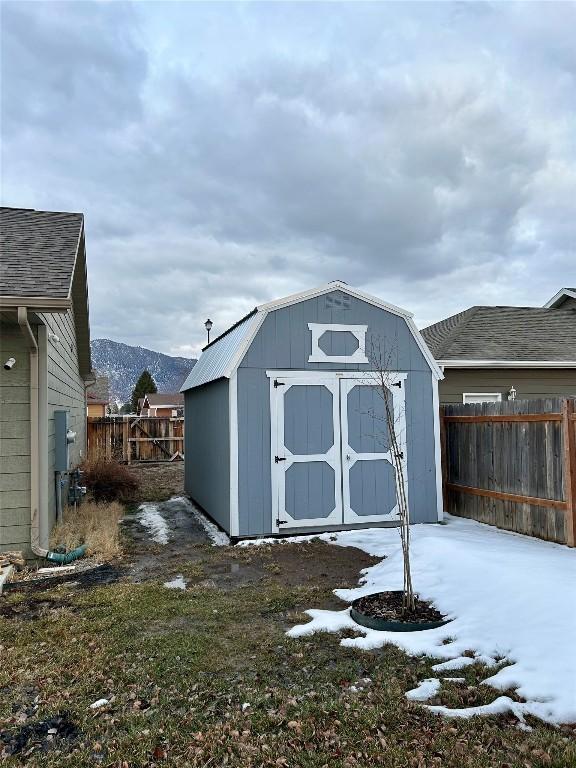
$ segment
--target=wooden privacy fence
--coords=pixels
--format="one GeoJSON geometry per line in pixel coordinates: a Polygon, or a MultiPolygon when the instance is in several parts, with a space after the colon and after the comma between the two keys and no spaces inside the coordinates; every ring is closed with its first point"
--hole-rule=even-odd
{"type": "Polygon", "coordinates": [[[573,546],[575,542],[576,510],[576,416],[574,399],[555,398],[549,399],[441,406],[441,430],[444,509],[452,514],[470,518],[502,528],[573,546]]]}
{"type": "Polygon", "coordinates": [[[183,458],[183,417],[141,417],[131,416],[87,418],[87,454],[89,459],[102,458],[113,459],[128,463],[146,461],[171,461],[183,458]]]}

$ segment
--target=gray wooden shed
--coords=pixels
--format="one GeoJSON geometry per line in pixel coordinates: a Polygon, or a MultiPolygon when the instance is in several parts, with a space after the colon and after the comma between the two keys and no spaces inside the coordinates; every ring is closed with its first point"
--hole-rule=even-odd
{"type": "Polygon", "coordinates": [[[395,476],[385,425],[383,401],[375,372],[374,357],[385,359],[403,460],[411,522],[437,522],[442,516],[438,390],[442,374],[408,312],[338,281],[259,306],[203,349],[202,355],[181,389],[185,394],[185,490],[229,535],[239,538],[290,533],[300,533],[397,524],[395,476]]]}

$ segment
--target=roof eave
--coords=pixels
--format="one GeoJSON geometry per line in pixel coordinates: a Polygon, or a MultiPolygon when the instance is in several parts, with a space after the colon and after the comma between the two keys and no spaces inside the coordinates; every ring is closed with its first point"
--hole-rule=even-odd
{"type": "Polygon", "coordinates": [[[437,361],[440,366],[444,368],[547,368],[576,368],[576,360],[572,361],[544,360],[501,360],[441,359],[437,361]]]}
{"type": "Polygon", "coordinates": [[[87,267],[84,232],[84,217],[82,221],[74,267],[70,284],[69,296],[74,313],[78,352],[79,364],[82,375],[85,376],[89,374],[92,368],[90,342],[89,308],[88,295],[87,267]]]}
{"type": "Polygon", "coordinates": [[[335,290],[340,290],[362,300],[375,304],[398,315],[412,318],[413,314],[397,306],[384,301],[374,296],[359,289],[350,286],[342,281],[336,280],[306,291],[295,293],[277,300],[260,305],[256,309],[259,311],[272,311],[276,309],[281,308],[313,298],[317,297],[335,290]]]}
{"type": "Polygon", "coordinates": [[[543,308],[554,308],[559,301],[568,298],[572,298],[576,299],[576,292],[569,289],[563,288],[554,296],[547,302],[545,303],[543,308]]]}
{"type": "Polygon", "coordinates": [[[72,306],[72,302],[70,298],[59,298],[47,296],[20,296],[6,295],[0,297],[0,309],[16,309],[21,306],[36,312],[55,313],[66,313],[72,306]]]}

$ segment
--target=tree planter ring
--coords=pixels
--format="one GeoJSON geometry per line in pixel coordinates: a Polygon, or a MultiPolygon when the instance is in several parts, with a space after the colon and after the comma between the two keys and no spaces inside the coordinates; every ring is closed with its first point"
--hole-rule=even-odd
{"type": "Polygon", "coordinates": [[[352,603],[350,610],[350,616],[356,623],[367,628],[380,631],[399,632],[406,632],[423,631],[437,628],[449,623],[450,619],[445,619],[433,621],[423,621],[419,622],[409,621],[403,621],[399,619],[387,619],[367,614],[358,609],[358,604],[362,598],[360,598],[352,603]]]}

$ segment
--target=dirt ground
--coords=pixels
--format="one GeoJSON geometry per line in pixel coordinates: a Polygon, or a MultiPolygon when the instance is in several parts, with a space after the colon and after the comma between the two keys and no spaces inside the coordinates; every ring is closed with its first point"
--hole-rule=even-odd
{"type": "Polygon", "coordinates": [[[140,485],[138,493],[138,501],[160,501],[175,495],[182,495],[184,488],[184,461],[179,461],[168,462],[131,464],[129,468],[130,472],[136,476],[140,485]]]}
{"type": "MultiPolygon", "coordinates": [[[[356,585],[361,571],[375,560],[361,551],[316,541],[253,547],[214,546],[186,500],[167,500],[182,493],[183,464],[132,467],[142,480],[141,499],[156,505],[169,531],[167,543],[156,543],[140,521],[138,505],[131,505],[121,525],[123,557],[87,572],[21,584],[4,592],[0,601],[0,764],[37,768],[86,768],[96,765],[118,768],[188,767],[273,768],[501,768],[562,768],[576,764],[576,742],[570,729],[556,729],[531,720],[532,732],[520,732],[513,720],[503,717],[454,722],[436,717],[405,698],[405,692],[432,674],[433,659],[408,657],[392,645],[365,653],[340,645],[341,636],[322,634],[300,639],[286,637],[286,629],[306,620],[305,608],[344,608],[332,590],[356,585]],[[166,588],[178,576],[185,582],[185,589],[166,588]]],[[[487,670],[473,664],[461,672],[466,685],[453,684],[441,702],[449,706],[475,705],[493,700],[495,692],[481,683],[487,670]]]]}
{"type": "MultiPolygon", "coordinates": [[[[147,530],[138,523],[138,514],[136,510],[125,517],[122,524],[124,556],[123,560],[124,578],[136,583],[153,579],[170,579],[180,573],[186,575],[189,584],[207,584],[211,588],[234,589],[246,584],[255,585],[260,581],[281,582],[293,587],[314,585],[324,589],[352,586],[356,583],[361,569],[377,561],[360,550],[355,550],[355,556],[351,559],[349,550],[339,547],[329,547],[318,541],[302,546],[273,546],[241,548],[227,547],[212,547],[204,528],[191,514],[187,503],[166,502],[167,497],[183,495],[184,462],[131,465],[130,469],[138,478],[140,485],[138,496],[142,502],[154,502],[160,498],[159,511],[171,530],[169,542],[164,545],[153,543],[147,530]]],[[[341,607],[342,603],[334,597],[326,607],[341,607]]]]}
{"type": "MultiPolygon", "coordinates": [[[[353,585],[357,582],[360,570],[374,563],[376,559],[359,550],[354,550],[354,556],[350,558],[350,549],[331,546],[319,541],[296,545],[285,544],[242,548],[238,547],[213,547],[201,523],[191,514],[188,501],[159,502],[158,510],[170,528],[170,537],[167,544],[157,544],[151,541],[148,531],[139,523],[137,511],[125,517],[122,525],[125,554],[125,578],[134,583],[155,579],[169,580],[182,573],[189,585],[201,585],[210,588],[229,590],[266,583],[294,587],[311,587],[327,590],[353,585]]],[[[342,602],[334,598],[329,600],[330,606],[342,606],[342,602]]]]}

